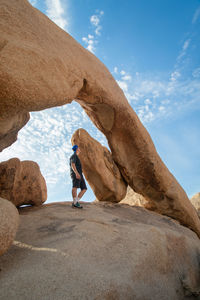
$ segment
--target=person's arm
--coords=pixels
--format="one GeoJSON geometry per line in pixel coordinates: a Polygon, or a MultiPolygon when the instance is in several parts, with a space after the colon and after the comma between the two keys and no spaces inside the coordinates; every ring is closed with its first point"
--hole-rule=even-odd
{"type": "Polygon", "coordinates": [[[75,174],[77,179],[80,179],[81,177],[76,168],[75,163],[73,163],[72,161],[71,166],[75,174]]]}

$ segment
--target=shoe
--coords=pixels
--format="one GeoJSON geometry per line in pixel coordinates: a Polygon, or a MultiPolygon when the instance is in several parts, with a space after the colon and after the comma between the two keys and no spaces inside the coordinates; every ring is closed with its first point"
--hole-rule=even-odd
{"type": "Polygon", "coordinates": [[[81,208],[83,208],[78,201],[76,204],[76,207],[81,208]]]}
{"type": "Polygon", "coordinates": [[[78,201],[76,204],[72,203],[72,207],[79,208],[83,208],[78,201]]]}

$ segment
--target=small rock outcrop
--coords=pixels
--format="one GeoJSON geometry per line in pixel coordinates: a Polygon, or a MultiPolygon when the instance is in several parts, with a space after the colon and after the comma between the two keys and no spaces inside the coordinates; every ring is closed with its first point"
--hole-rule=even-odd
{"type": "Polygon", "coordinates": [[[0,199],[0,255],[4,254],[8,249],[11,245],[15,237],[18,228],[19,222],[19,215],[18,211],[14,205],[9,201],[5,199],[1,198],[0,199]]]}
{"type": "Polygon", "coordinates": [[[81,152],[79,155],[83,168],[83,172],[95,195],[99,201],[105,201],[118,202],[124,198],[126,194],[127,185],[123,179],[119,170],[117,166],[113,160],[112,156],[110,152],[107,148],[103,146],[89,135],[86,130],[82,129],[78,129],[73,135],[71,140],[73,144],[77,144],[80,148],[81,152]]]}
{"type": "Polygon", "coordinates": [[[126,195],[124,199],[120,201],[120,204],[127,204],[131,206],[137,206],[144,207],[150,209],[152,208],[150,206],[149,208],[149,203],[142,195],[135,192],[128,186],[126,195]]]}
{"type": "Polygon", "coordinates": [[[196,209],[198,213],[198,214],[200,218],[200,193],[198,193],[194,195],[190,200],[193,205],[196,209]]]}
{"type": "Polygon", "coordinates": [[[47,191],[46,184],[45,180],[40,171],[40,169],[37,163],[32,161],[21,161],[17,158],[13,158],[9,160],[0,163],[0,197],[7,199],[12,202],[15,206],[19,206],[27,204],[36,205],[40,205],[46,201],[47,197],[47,191]]]}

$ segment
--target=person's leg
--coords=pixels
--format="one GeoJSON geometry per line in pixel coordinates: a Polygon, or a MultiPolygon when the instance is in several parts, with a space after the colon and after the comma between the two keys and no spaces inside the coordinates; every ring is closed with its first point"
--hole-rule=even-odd
{"type": "Polygon", "coordinates": [[[76,204],[77,200],[77,188],[75,187],[72,188],[72,193],[73,203],[76,204]]]}
{"type": "Polygon", "coordinates": [[[80,200],[83,196],[87,190],[87,187],[83,176],[82,174],[81,179],[80,186],[81,190],[78,195],[78,199],[77,197],[78,203],[80,200]]]}
{"type": "Polygon", "coordinates": [[[80,191],[78,195],[78,202],[80,200],[87,190],[88,189],[84,189],[80,191]]]}
{"type": "Polygon", "coordinates": [[[80,188],[80,180],[78,180],[74,175],[72,178],[72,193],[73,201],[73,205],[76,205],[77,201],[77,189],[80,188]]]}

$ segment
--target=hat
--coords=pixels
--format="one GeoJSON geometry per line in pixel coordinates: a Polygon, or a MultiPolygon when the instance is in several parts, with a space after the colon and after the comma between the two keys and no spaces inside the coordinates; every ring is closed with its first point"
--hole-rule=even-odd
{"type": "Polygon", "coordinates": [[[74,145],[72,148],[72,149],[75,153],[78,148],[78,145],[74,145]]]}

